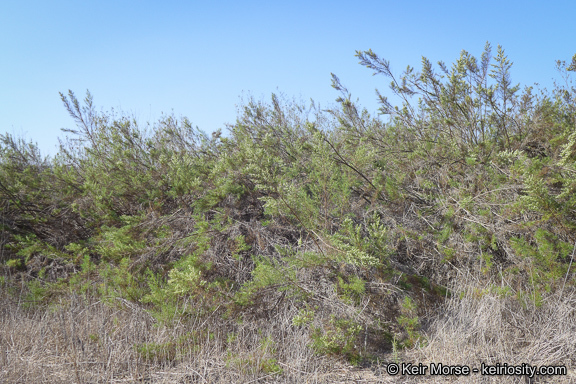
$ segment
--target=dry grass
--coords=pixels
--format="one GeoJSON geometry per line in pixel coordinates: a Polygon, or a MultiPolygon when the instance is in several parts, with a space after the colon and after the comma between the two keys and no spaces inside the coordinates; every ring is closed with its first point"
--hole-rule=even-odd
{"type": "Polygon", "coordinates": [[[72,294],[68,300],[47,308],[26,309],[5,295],[0,304],[0,383],[257,383],[319,383],[344,382],[363,375],[345,364],[328,358],[315,356],[307,345],[309,341],[304,331],[291,325],[291,313],[285,308],[278,312],[281,317],[267,321],[224,326],[218,331],[213,324],[179,324],[170,328],[156,324],[146,312],[129,302],[121,301],[111,305],[100,301],[91,302],[72,294]],[[264,342],[272,337],[279,342],[273,344],[264,342]],[[274,367],[281,368],[278,374],[274,367]]]}
{"type": "Polygon", "coordinates": [[[477,280],[470,276],[461,275],[454,284],[452,291],[457,293],[445,303],[445,308],[429,329],[427,346],[412,354],[414,361],[426,364],[433,363],[441,363],[447,365],[465,365],[479,368],[481,363],[517,365],[527,363],[533,366],[565,365],[568,369],[568,376],[537,377],[535,381],[530,381],[523,377],[490,377],[477,374],[457,379],[450,377],[450,382],[475,383],[508,383],[529,382],[576,383],[576,374],[574,370],[576,363],[576,292],[572,290],[563,294],[550,294],[539,307],[529,302],[522,306],[514,296],[504,297],[493,288],[503,284],[491,284],[477,280]]]}
{"type": "Polygon", "coordinates": [[[385,369],[386,362],[371,369],[352,367],[340,360],[314,355],[308,346],[309,340],[304,330],[290,324],[295,311],[289,302],[279,308],[275,318],[239,324],[235,321],[207,324],[194,321],[169,327],[158,325],[147,312],[130,302],[119,300],[111,304],[70,295],[67,300],[46,308],[25,309],[10,296],[4,295],[0,304],[0,382],[7,383],[391,383],[417,382],[438,383],[576,383],[575,365],[576,347],[576,292],[566,290],[562,296],[550,295],[541,306],[521,305],[513,297],[504,297],[493,289],[494,285],[483,283],[469,276],[460,276],[451,289],[456,294],[447,300],[441,315],[433,321],[427,332],[428,342],[426,346],[387,358],[412,363],[478,366],[497,363],[543,365],[565,365],[568,369],[568,376],[539,377],[532,382],[523,377],[490,377],[477,374],[460,377],[429,377],[389,376],[385,369]]]}

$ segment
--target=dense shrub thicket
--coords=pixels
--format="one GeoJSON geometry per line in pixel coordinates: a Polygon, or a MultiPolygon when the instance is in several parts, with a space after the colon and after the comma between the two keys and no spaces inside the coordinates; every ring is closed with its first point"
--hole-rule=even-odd
{"type": "MultiPolygon", "coordinates": [[[[575,281],[573,261],[576,238],[576,92],[568,76],[576,64],[557,63],[564,80],[550,93],[513,85],[510,74],[511,63],[500,46],[494,58],[489,43],[479,59],[463,51],[455,64],[434,66],[424,57],[420,71],[410,67],[398,78],[393,76],[389,63],[370,51],[356,53],[362,65],[391,79],[390,89],[402,103],[395,107],[380,92],[381,112],[390,119],[375,118],[357,105],[335,74],[332,86],[341,93],[335,108],[327,110],[273,95],[269,103],[249,99],[227,134],[204,135],[186,119],[170,115],[144,127],[129,116],[97,111],[89,92],[82,102],[71,92],[60,97],[75,123],[54,159],[43,158],[35,145],[7,134],[0,136],[0,206],[2,287],[8,301],[17,298],[20,305],[37,311],[78,296],[113,306],[134,305],[149,313],[158,327],[184,327],[188,332],[162,344],[133,341],[137,358],[162,364],[176,364],[184,359],[178,348],[195,344],[197,353],[211,345],[225,356],[227,368],[258,374],[291,375],[284,365],[291,353],[286,341],[299,336],[312,355],[342,357],[355,364],[382,358],[387,352],[434,346],[436,325],[448,316],[458,317],[456,302],[478,302],[489,296],[520,313],[539,313],[573,292],[575,281]]],[[[574,351],[561,342],[562,356],[574,360],[574,351]]],[[[508,340],[516,348],[528,348],[529,341],[508,340]]]]}

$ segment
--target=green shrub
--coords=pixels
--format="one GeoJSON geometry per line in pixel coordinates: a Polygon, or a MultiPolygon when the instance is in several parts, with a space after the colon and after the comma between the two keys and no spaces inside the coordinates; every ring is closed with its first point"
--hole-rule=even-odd
{"type": "Polygon", "coordinates": [[[311,348],[318,354],[341,355],[347,358],[351,363],[355,364],[359,363],[361,355],[359,350],[356,344],[358,336],[363,327],[352,320],[342,319],[337,319],[332,315],[325,329],[318,327],[313,330],[310,336],[312,340],[311,348]]]}

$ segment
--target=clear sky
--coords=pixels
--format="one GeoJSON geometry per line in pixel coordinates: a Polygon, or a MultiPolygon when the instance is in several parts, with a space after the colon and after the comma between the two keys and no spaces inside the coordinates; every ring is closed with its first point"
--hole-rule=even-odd
{"type": "Polygon", "coordinates": [[[524,85],[538,83],[551,89],[557,59],[569,61],[576,52],[576,1],[487,0],[481,1],[270,1],[226,1],[38,0],[1,0],[0,8],[0,133],[7,132],[36,141],[44,154],[56,154],[57,137],[64,135],[59,129],[75,127],[61,103],[58,93],[72,90],[82,99],[87,89],[93,94],[95,104],[104,110],[114,108],[135,115],[142,123],[155,120],[164,112],[186,117],[207,133],[235,122],[240,97],[244,94],[267,100],[273,91],[305,100],[312,98],[327,108],[339,94],[331,88],[331,72],[335,73],[365,108],[374,113],[378,109],[374,91],[377,86],[386,96],[389,79],[371,76],[371,71],[359,65],[354,51],[371,49],[390,62],[397,75],[408,65],[418,68],[423,55],[434,63],[440,60],[450,63],[457,59],[462,48],[479,57],[487,40],[493,45],[493,54],[500,43],[513,62],[512,81],[524,85]]]}

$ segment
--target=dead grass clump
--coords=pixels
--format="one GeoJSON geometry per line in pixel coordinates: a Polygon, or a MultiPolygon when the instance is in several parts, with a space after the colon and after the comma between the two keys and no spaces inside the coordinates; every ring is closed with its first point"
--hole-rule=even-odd
{"type": "MultiPolygon", "coordinates": [[[[434,363],[441,363],[445,365],[466,365],[472,368],[480,368],[481,364],[498,364],[519,365],[526,363],[535,366],[553,366],[563,365],[568,368],[569,376],[538,377],[534,382],[573,383],[576,376],[574,372],[576,348],[576,292],[572,290],[561,295],[556,293],[548,295],[539,306],[528,299],[520,299],[499,284],[481,282],[468,275],[460,275],[452,289],[453,295],[445,302],[445,309],[428,330],[428,344],[415,353],[416,360],[425,364],[434,363]]],[[[484,376],[474,374],[460,378],[454,382],[479,383],[491,382],[506,383],[519,382],[520,377],[484,376]]]]}

